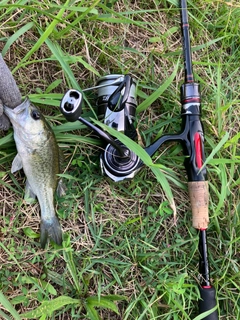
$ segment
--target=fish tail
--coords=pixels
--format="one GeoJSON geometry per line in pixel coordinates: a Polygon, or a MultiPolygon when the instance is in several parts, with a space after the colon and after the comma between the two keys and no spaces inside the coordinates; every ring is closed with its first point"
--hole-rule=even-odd
{"type": "Polygon", "coordinates": [[[60,224],[57,217],[55,216],[48,220],[41,220],[41,234],[40,239],[41,247],[44,248],[45,248],[48,238],[54,241],[56,244],[61,245],[62,243],[62,232],[60,224]]]}

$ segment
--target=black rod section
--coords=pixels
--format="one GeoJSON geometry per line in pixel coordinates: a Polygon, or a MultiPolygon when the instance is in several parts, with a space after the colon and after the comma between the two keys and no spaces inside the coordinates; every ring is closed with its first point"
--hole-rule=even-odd
{"type": "Polygon", "coordinates": [[[201,276],[200,283],[201,281],[201,286],[207,288],[211,287],[210,280],[209,268],[208,263],[208,256],[207,251],[208,253],[207,246],[207,239],[206,230],[200,230],[199,233],[199,272],[201,276]]]}
{"type": "Polygon", "coordinates": [[[190,42],[189,25],[188,21],[187,4],[186,0],[181,0],[181,27],[182,31],[183,47],[184,56],[185,70],[185,82],[188,83],[194,82],[193,72],[192,67],[191,48],[190,42]]]}

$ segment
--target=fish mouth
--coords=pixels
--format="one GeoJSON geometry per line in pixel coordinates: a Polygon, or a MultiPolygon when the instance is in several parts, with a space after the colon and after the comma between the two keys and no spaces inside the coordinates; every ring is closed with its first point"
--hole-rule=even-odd
{"type": "Polygon", "coordinates": [[[4,105],[3,107],[4,111],[5,114],[11,119],[13,115],[18,115],[22,113],[30,106],[30,102],[28,98],[26,98],[22,103],[13,109],[10,108],[4,105]]]}

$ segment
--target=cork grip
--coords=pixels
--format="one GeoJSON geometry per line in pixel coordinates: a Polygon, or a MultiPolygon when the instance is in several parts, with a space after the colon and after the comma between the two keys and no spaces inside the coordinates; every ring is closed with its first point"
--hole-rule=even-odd
{"type": "Polygon", "coordinates": [[[194,228],[199,229],[207,229],[209,221],[208,210],[209,195],[208,190],[208,182],[206,181],[194,181],[192,182],[188,182],[188,187],[191,205],[192,211],[192,223],[194,228]]]}

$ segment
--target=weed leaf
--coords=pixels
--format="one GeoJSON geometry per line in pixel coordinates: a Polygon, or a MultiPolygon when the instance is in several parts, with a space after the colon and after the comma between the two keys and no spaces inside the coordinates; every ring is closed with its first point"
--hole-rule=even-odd
{"type": "Polygon", "coordinates": [[[86,307],[87,315],[89,316],[90,320],[101,320],[101,319],[97,311],[94,307],[93,305],[87,303],[85,307],[86,307]]]}
{"type": "Polygon", "coordinates": [[[66,296],[61,296],[59,297],[54,299],[50,301],[43,301],[41,305],[34,310],[21,314],[21,317],[28,319],[36,319],[44,315],[52,316],[50,315],[52,315],[54,311],[61,309],[63,306],[68,305],[77,305],[81,302],[77,299],[74,299],[70,297],[66,296]]]}
{"type": "Polygon", "coordinates": [[[108,298],[104,297],[91,296],[86,299],[87,301],[87,305],[94,307],[106,308],[111,310],[118,314],[119,314],[117,307],[114,302],[110,301],[108,298]]]}

